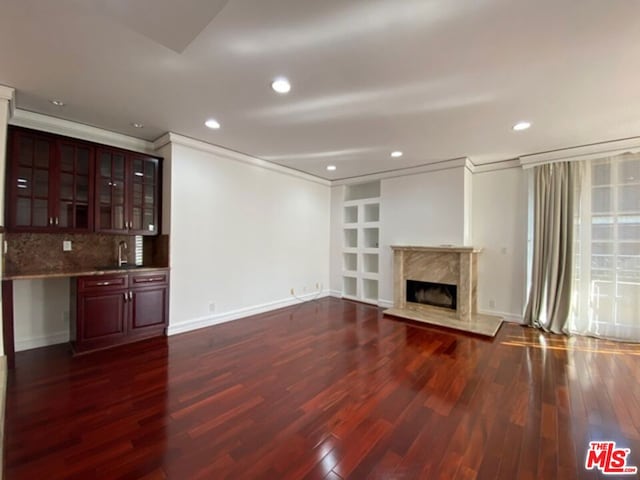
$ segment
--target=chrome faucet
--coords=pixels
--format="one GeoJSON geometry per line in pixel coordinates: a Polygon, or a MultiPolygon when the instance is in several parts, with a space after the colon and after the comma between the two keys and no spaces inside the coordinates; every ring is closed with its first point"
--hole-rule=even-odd
{"type": "Polygon", "coordinates": [[[127,243],[124,241],[120,241],[118,244],[118,267],[123,267],[121,266],[128,264],[127,260],[126,255],[123,254],[123,252],[127,251],[128,247],[127,243]]]}

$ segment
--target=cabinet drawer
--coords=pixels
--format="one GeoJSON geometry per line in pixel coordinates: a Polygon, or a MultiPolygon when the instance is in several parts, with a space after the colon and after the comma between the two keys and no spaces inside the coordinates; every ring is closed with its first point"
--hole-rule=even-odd
{"type": "Polygon", "coordinates": [[[168,283],[168,276],[169,272],[165,270],[149,272],[130,274],[130,287],[139,287],[155,285],[166,284],[168,283]]]}
{"type": "Polygon", "coordinates": [[[109,291],[129,288],[128,275],[96,275],[94,276],[78,277],[78,290],[83,292],[88,290],[93,291],[109,291]]]}

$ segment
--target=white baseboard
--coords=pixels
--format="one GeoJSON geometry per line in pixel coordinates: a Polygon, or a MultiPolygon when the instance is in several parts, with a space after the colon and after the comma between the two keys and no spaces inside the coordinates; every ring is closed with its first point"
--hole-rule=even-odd
{"type": "Polygon", "coordinates": [[[380,299],[378,301],[378,306],[384,308],[392,308],[393,306],[393,301],[380,299]]]}
{"type": "Polygon", "coordinates": [[[524,320],[522,315],[519,315],[510,313],[488,310],[478,310],[478,313],[486,315],[489,315],[503,317],[505,321],[512,323],[524,324],[524,320]]]}
{"type": "Polygon", "coordinates": [[[327,289],[319,293],[311,293],[299,296],[296,298],[288,298],[262,304],[230,311],[211,316],[197,318],[171,325],[167,327],[167,335],[174,335],[215,325],[282,308],[299,304],[303,301],[307,301],[319,298],[323,298],[329,296],[331,292],[327,289]]]}
{"type": "Polygon", "coordinates": [[[41,336],[19,339],[15,339],[14,343],[16,352],[28,350],[41,347],[69,342],[69,331],[60,331],[45,336],[41,336]]]}
{"type": "Polygon", "coordinates": [[[338,298],[342,298],[342,291],[338,290],[329,290],[329,295],[332,297],[338,298]]]}

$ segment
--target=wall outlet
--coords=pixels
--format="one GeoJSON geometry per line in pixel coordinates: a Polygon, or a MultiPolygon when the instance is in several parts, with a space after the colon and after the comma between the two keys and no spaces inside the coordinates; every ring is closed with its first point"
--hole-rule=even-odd
{"type": "Polygon", "coordinates": [[[70,241],[65,241],[67,240],[63,241],[63,251],[67,252],[68,251],[72,251],[72,242],[70,241]]]}
{"type": "Polygon", "coordinates": [[[210,314],[211,312],[215,312],[216,307],[215,302],[210,302],[209,305],[209,310],[210,314]]]}
{"type": "Polygon", "coordinates": [[[295,295],[294,290],[294,288],[291,288],[290,291],[290,293],[292,296],[295,295]]]}
{"type": "Polygon", "coordinates": [[[489,299],[489,307],[491,308],[495,308],[495,302],[492,298],[490,301],[489,299]]]}

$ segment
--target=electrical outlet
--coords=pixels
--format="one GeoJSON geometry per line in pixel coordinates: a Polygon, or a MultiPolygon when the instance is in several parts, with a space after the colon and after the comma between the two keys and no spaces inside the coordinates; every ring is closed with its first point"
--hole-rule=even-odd
{"type": "Polygon", "coordinates": [[[320,285],[318,281],[316,284],[316,290],[320,290],[320,285]]]}
{"type": "Polygon", "coordinates": [[[490,301],[489,299],[489,307],[491,308],[495,308],[495,302],[492,298],[490,301]]]}
{"type": "Polygon", "coordinates": [[[65,240],[64,242],[63,240],[63,251],[68,252],[68,251],[72,251],[72,242],[70,241],[65,240]]]}
{"type": "Polygon", "coordinates": [[[210,302],[209,305],[209,312],[214,312],[216,308],[215,302],[210,302]]]}
{"type": "Polygon", "coordinates": [[[294,290],[294,288],[291,288],[290,291],[290,293],[292,296],[295,295],[294,290]]]}

